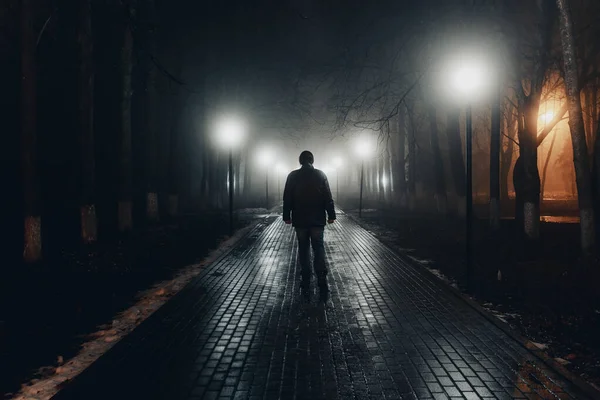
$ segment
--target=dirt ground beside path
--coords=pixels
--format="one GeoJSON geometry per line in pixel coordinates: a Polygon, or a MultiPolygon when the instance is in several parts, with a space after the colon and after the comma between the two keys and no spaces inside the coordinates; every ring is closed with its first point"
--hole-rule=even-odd
{"type": "MultiPolygon", "coordinates": [[[[119,332],[129,330],[129,324],[123,327],[118,314],[138,302],[139,295],[150,289],[152,295],[134,314],[126,316],[134,325],[140,322],[147,312],[153,312],[154,298],[165,299],[174,294],[168,287],[151,290],[158,282],[169,282],[184,273],[184,267],[198,263],[228,238],[228,221],[226,213],[208,212],[202,215],[189,215],[138,231],[130,237],[85,247],[66,248],[34,267],[4,269],[0,281],[0,376],[0,398],[18,392],[21,385],[26,382],[30,385],[59,373],[65,373],[70,367],[68,360],[80,351],[81,346],[96,338],[89,336],[101,334],[104,342],[114,344],[119,338],[119,332]]],[[[237,228],[243,228],[265,215],[265,209],[247,209],[237,212],[237,228]]],[[[105,351],[99,348],[91,352],[105,351]]]]}
{"type": "MultiPolygon", "coordinates": [[[[474,228],[474,259],[476,275],[472,296],[480,305],[511,326],[566,368],[596,386],[600,388],[600,294],[595,289],[598,276],[592,272],[581,270],[579,260],[579,228],[577,224],[541,223],[541,246],[531,252],[524,248],[515,235],[512,221],[502,221],[501,231],[495,235],[490,232],[488,220],[477,222],[474,228]]],[[[398,251],[423,262],[430,271],[462,291],[466,289],[464,220],[454,219],[444,219],[423,215],[403,215],[395,211],[363,210],[361,224],[381,240],[398,251]]],[[[357,212],[351,210],[348,214],[358,219],[357,212]]]]}

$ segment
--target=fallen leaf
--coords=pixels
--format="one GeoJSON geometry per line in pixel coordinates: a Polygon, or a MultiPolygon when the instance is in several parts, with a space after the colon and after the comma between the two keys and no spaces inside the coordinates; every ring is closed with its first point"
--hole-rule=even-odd
{"type": "Polygon", "coordinates": [[[548,345],[535,342],[531,342],[534,346],[541,350],[544,350],[548,348],[548,345]]]}
{"type": "Polygon", "coordinates": [[[566,360],[562,358],[557,357],[557,358],[553,359],[556,361],[560,364],[562,365],[566,365],[570,364],[570,361],[566,360]]]}

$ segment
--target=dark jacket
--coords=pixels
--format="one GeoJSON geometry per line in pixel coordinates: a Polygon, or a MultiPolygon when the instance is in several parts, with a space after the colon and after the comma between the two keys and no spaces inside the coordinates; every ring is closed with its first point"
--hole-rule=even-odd
{"type": "Polygon", "coordinates": [[[336,219],[334,204],[326,175],[321,171],[309,164],[305,164],[299,169],[293,171],[288,175],[285,186],[283,197],[283,219],[286,221],[292,220],[293,226],[298,227],[325,226],[327,213],[327,219],[332,220],[336,219]]]}

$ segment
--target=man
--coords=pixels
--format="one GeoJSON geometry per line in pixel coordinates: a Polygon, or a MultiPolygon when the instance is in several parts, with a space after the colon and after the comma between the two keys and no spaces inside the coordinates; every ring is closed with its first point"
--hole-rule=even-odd
{"type": "Polygon", "coordinates": [[[325,261],[324,238],[324,229],[327,213],[327,223],[333,223],[336,218],[334,204],[326,175],[321,171],[313,167],[314,157],[310,151],[303,151],[298,158],[302,168],[293,171],[287,176],[283,197],[283,219],[286,224],[292,224],[296,231],[299,249],[299,261],[301,266],[302,276],[301,288],[306,295],[308,291],[311,275],[309,255],[311,245],[314,253],[313,266],[320,290],[323,295],[328,291],[326,276],[328,272],[325,261]]]}

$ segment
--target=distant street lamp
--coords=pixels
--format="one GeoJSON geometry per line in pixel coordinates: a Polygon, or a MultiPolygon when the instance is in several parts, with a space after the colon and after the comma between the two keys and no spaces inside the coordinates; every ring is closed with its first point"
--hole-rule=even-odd
{"type": "Polygon", "coordinates": [[[258,161],[265,170],[266,175],[265,176],[265,206],[268,211],[269,207],[269,168],[272,166],[273,154],[270,148],[264,148],[259,151],[258,156],[258,161]]]}
{"type": "Polygon", "coordinates": [[[359,212],[359,218],[363,217],[362,216],[363,196],[364,172],[364,161],[370,154],[372,150],[371,147],[371,143],[367,138],[362,138],[355,143],[355,152],[361,161],[360,184],[359,212]]]}
{"type": "Polygon", "coordinates": [[[339,172],[344,163],[343,159],[339,157],[335,157],[333,161],[336,171],[336,203],[339,199],[339,172]]]}
{"type": "Polygon", "coordinates": [[[466,105],[466,216],[466,253],[467,284],[469,291],[472,286],[473,260],[472,248],[473,222],[472,156],[472,103],[476,98],[481,97],[493,86],[494,82],[492,82],[490,66],[479,57],[466,57],[462,56],[450,69],[450,77],[452,96],[455,97],[466,105]]]}
{"type": "Polygon", "coordinates": [[[245,134],[245,130],[241,121],[232,118],[228,118],[219,121],[216,128],[216,138],[220,145],[228,150],[229,154],[228,173],[229,208],[229,232],[231,236],[234,230],[233,215],[233,204],[234,182],[233,159],[233,149],[241,144],[245,134]]]}

